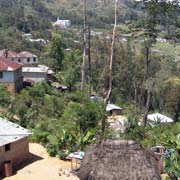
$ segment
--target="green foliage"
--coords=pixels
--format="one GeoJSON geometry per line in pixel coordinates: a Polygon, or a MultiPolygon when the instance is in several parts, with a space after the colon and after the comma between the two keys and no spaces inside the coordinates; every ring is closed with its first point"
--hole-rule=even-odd
{"type": "Polygon", "coordinates": [[[80,147],[83,149],[90,144],[95,141],[98,131],[99,122],[102,118],[104,111],[103,103],[99,102],[91,102],[89,97],[80,92],[64,93],[58,91],[54,89],[44,82],[38,83],[32,87],[22,90],[20,94],[16,98],[13,103],[13,107],[14,113],[20,117],[20,124],[33,130],[34,134],[32,138],[33,141],[40,142],[47,147],[47,150],[51,156],[58,154],[63,150],[68,150],[73,151],[80,147]]]}
{"type": "Polygon", "coordinates": [[[5,86],[0,86],[0,106],[3,107],[7,107],[5,108],[9,107],[9,106],[11,102],[11,97],[9,92],[5,86]]]}
{"type": "Polygon", "coordinates": [[[80,68],[82,60],[81,50],[80,52],[77,48],[75,51],[71,50],[67,50],[65,53],[64,59],[63,62],[63,70],[62,75],[63,77],[61,81],[68,86],[69,90],[71,91],[76,89],[76,85],[80,80],[80,68]]]}
{"type": "MultiPolygon", "coordinates": [[[[169,156],[166,160],[166,170],[170,178],[174,177],[179,178],[180,178],[180,135],[179,131],[177,135],[175,135],[172,133],[170,133],[169,137],[168,135],[167,144],[166,142],[165,146],[174,150],[171,154],[170,159],[169,156]]],[[[180,130],[180,123],[178,126],[178,130],[180,130]]]]}
{"type": "Polygon", "coordinates": [[[126,126],[124,133],[123,132],[123,137],[126,139],[130,139],[140,142],[145,139],[146,135],[146,133],[149,129],[149,127],[143,127],[139,125],[139,118],[137,117],[129,117],[126,123],[125,124],[125,128],[126,126]]]}
{"type": "Polygon", "coordinates": [[[164,92],[163,90],[166,99],[165,100],[166,104],[165,102],[167,108],[172,112],[173,112],[175,122],[176,120],[177,122],[180,116],[180,93],[179,95],[180,89],[180,78],[175,76],[170,78],[164,82],[164,88],[163,86],[164,92]]]}
{"type": "Polygon", "coordinates": [[[51,144],[50,146],[50,144],[46,146],[47,151],[49,155],[53,157],[57,154],[57,150],[56,146],[51,144]]]}
{"type": "Polygon", "coordinates": [[[49,54],[50,56],[54,61],[53,67],[57,70],[61,70],[62,68],[62,63],[64,56],[63,50],[63,46],[61,37],[56,35],[57,36],[53,36],[51,42],[50,48],[50,52],[49,54]]]}

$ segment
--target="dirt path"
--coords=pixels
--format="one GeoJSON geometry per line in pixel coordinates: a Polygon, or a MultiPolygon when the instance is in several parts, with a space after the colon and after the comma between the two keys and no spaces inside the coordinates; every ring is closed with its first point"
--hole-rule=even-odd
{"type": "Polygon", "coordinates": [[[30,143],[30,153],[31,153],[26,163],[24,165],[23,164],[21,169],[16,172],[18,173],[13,176],[6,178],[3,179],[6,180],[78,180],[78,178],[72,175],[71,175],[68,177],[64,175],[60,176],[58,174],[60,168],[65,169],[70,169],[70,162],[66,162],[62,161],[55,157],[49,157],[44,147],[38,144],[34,143],[30,143]]]}

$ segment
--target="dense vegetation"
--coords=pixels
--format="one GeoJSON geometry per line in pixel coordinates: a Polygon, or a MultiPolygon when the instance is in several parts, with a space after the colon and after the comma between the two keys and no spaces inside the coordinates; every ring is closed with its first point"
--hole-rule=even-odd
{"type": "Polygon", "coordinates": [[[50,155],[56,155],[63,156],[64,150],[73,151],[79,148],[84,149],[90,144],[98,141],[102,138],[119,138],[136,140],[146,147],[158,145],[163,145],[168,148],[174,148],[176,152],[167,165],[167,171],[179,178],[179,146],[180,142],[179,133],[180,127],[179,123],[180,119],[180,60],[179,56],[180,48],[179,43],[179,6],[165,3],[163,0],[160,5],[157,1],[140,3],[135,3],[129,0],[119,1],[118,12],[118,24],[115,41],[112,74],[112,92],[109,100],[114,103],[124,108],[124,114],[128,119],[126,124],[124,133],[115,131],[109,128],[108,124],[104,121],[106,117],[104,100],[109,86],[109,72],[108,68],[111,42],[111,26],[114,22],[113,8],[113,3],[108,1],[89,0],[87,4],[87,23],[91,26],[92,30],[101,33],[91,36],[91,72],[89,68],[88,58],[86,59],[85,68],[85,91],[80,93],[82,54],[82,43],[83,3],[76,0],[70,2],[62,0],[0,0],[0,44],[1,48],[8,48],[16,51],[29,50],[40,55],[40,62],[50,66],[55,72],[55,81],[68,86],[68,91],[63,92],[54,88],[50,82],[43,82],[24,89],[14,98],[10,98],[10,95],[4,87],[0,87],[0,106],[9,110],[1,113],[1,115],[13,119],[21,125],[32,130],[34,134],[31,140],[42,143],[47,149],[50,155]],[[156,111],[164,113],[173,118],[175,122],[169,125],[156,124],[153,128],[147,125],[147,113],[156,111]],[[55,20],[57,16],[66,19],[70,19],[74,27],[70,29],[57,29],[52,27],[51,22],[55,20]],[[51,41],[48,44],[36,43],[31,43],[23,38],[23,33],[31,33],[34,38],[43,38],[51,41]],[[91,92],[99,97],[99,101],[91,101],[89,97],[89,82],[91,82],[91,92]],[[157,42],[157,38],[166,38],[167,42],[157,42]],[[143,125],[139,127],[139,120],[143,125]]]}

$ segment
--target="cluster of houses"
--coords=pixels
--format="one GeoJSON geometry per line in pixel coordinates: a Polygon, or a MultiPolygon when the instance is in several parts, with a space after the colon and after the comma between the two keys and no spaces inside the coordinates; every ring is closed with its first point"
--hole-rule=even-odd
{"type": "Polygon", "coordinates": [[[10,92],[14,95],[21,90],[24,86],[33,84],[39,82],[43,80],[47,80],[48,76],[53,74],[53,71],[48,67],[44,65],[39,65],[37,56],[31,53],[32,52],[25,51],[18,53],[6,49],[4,50],[0,50],[0,85],[5,85],[10,92]]]}
{"type": "MultiPolygon", "coordinates": [[[[123,116],[123,108],[120,107],[114,104],[108,103],[106,107],[106,111],[108,115],[107,120],[109,124],[110,128],[123,132],[124,132],[125,128],[125,124],[127,123],[127,117],[123,116]]],[[[147,119],[147,121],[148,125],[153,127],[155,124],[160,123],[173,123],[174,121],[174,120],[162,114],[158,113],[154,113],[152,114],[148,114],[147,119]]],[[[143,123],[141,119],[138,123],[139,126],[142,126],[143,123]]]]}

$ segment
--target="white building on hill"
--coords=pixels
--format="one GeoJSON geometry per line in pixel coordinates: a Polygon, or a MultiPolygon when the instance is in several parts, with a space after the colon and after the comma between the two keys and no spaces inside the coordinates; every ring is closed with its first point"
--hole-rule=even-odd
{"type": "Polygon", "coordinates": [[[71,25],[71,21],[69,20],[60,20],[58,16],[56,23],[55,21],[53,24],[54,27],[65,28],[69,28],[71,25]]]}

